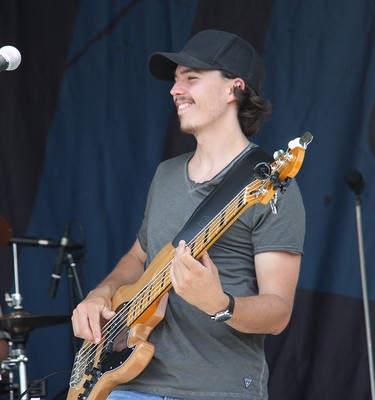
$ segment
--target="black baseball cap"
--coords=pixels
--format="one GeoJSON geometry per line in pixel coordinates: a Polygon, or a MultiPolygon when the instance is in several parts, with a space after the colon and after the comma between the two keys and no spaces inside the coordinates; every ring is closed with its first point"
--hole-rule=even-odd
{"type": "Polygon", "coordinates": [[[181,65],[198,69],[217,70],[225,71],[243,79],[248,84],[259,94],[264,81],[264,67],[262,59],[250,43],[236,35],[225,31],[213,30],[205,30],[198,33],[191,38],[179,53],[158,52],[151,55],[148,64],[151,74],[155,77],[162,80],[174,80],[174,75],[177,65],[181,65]]]}

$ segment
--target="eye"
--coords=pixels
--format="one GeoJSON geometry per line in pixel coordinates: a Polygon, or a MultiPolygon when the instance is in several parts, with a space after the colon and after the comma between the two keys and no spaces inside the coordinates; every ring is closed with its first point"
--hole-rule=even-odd
{"type": "Polygon", "coordinates": [[[187,77],[188,81],[192,81],[198,79],[198,76],[192,75],[190,75],[187,77]]]}

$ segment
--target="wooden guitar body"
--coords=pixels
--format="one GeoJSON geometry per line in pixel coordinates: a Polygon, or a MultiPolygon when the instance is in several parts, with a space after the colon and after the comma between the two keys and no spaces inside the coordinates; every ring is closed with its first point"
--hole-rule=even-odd
{"type": "Polygon", "coordinates": [[[158,254],[136,284],[122,287],[118,290],[112,300],[113,308],[116,312],[116,316],[112,319],[108,329],[103,329],[103,342],[98,345],[85,341],[81,349],[77,354],[71,380],[71,384],[66,400],[104,400],[117,385],[128,382],[140,374],[146,367],[151,360],[155,350],[154,345],[147,341],[153,329],[164,317],[168,299],[169,282],[164,285],[165,291],[160,293],[154,300],[155,294],[151,292],[153,287],[149,285],[159,273],[161,269],[172,260],[175,250],[169,242],[158,254]],[[144,299],[138,297],[144,287],[150,287],[149,291],[144,292],[144,299]],[[138,317],[139,309],[143,306],[142,302],[147,302],[145,310],[138,317]],[[71,386],[73,378],[75,387],[71,386]]]}

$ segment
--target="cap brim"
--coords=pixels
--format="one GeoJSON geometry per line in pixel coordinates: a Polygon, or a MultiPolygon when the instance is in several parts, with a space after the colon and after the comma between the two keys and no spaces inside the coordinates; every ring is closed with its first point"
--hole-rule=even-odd
{"type": "Polygon", "coordinates": [[[150,56],[148,64],[150,73],[155,77],[161,80],[174,80],[175,72],[177,65],[182,65],[188,67],[200,69],[217,69],[217,67],[214,68],[212,65],[188,54],[184,53],[154,53],[150,56]]]}

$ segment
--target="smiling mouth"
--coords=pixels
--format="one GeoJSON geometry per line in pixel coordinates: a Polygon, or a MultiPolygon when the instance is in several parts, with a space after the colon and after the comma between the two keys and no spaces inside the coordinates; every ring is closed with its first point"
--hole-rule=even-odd
{"type": "Polygon", "coordinates": [[[184,96],[180,96],[182,97],[177,97],[175,100],[175,105],[178,113],[190,107],[194,104],[193,100],[191,98],[184,96]]]}
{"type": "Polygon", "coordinates": [[[179,104],[177,107],[177,111],[181,111],[185,109],[190,107],[193,104],[189,103],[182,103],[183,104],[179,104]]]}

